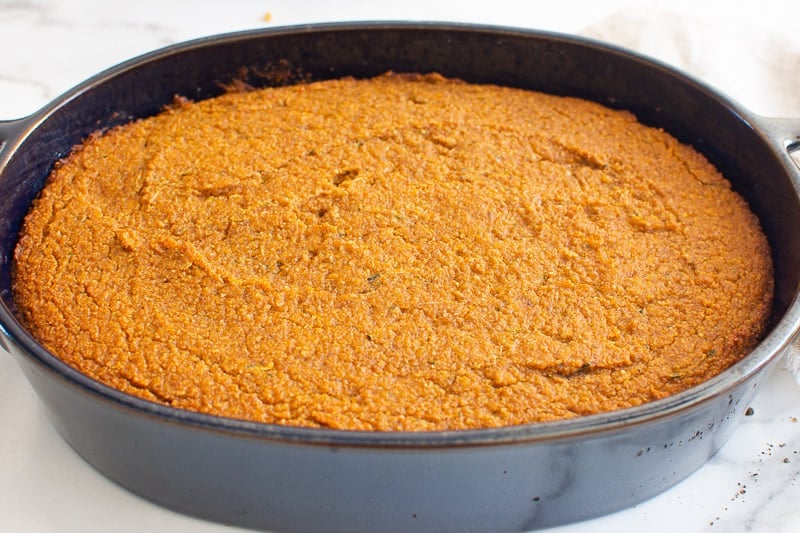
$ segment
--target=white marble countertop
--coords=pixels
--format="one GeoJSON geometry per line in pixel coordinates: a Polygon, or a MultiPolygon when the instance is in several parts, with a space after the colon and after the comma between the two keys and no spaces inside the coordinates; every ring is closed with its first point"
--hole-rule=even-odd
{"type": "MultiPolygon", "coordinates": [[[[341,20],[443,20],[520,26],[584,35],[619,44],[671,63],[730,95],[755,112],[770,116],[800,117],[800,18],[792,1],[734,2],[639,1],[467,2],[405,0],[401,2],[252,0],[231,2],[142,0],[122,3],[95,0],[0,0],[0,120],[26,116],[92,74],[146,51],[191,38],[237,30],[301,23],[341,20]]],[[[753,410],[722,450],[695,474],[667,492],[633,508],[601,518],[552,530],[561,533],[600,531],[637,532],[711,531],[800,532],[800,388],[789,372],[781,367],[764,384],[751,406],[753,410]]],[[[201,521],[168,511],[134,496],[105,479],[75,455],[46,420],[34,394],[10,356],[0,350],[0,530],[34,532],[151,531],[227,532],[235,528],[201,521]]]]}

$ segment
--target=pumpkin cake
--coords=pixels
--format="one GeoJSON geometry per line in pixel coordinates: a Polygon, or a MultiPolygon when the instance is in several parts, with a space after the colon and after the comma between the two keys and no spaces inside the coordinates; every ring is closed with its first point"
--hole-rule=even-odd
{"type": "Polygon", "coordinates": [[[709,379],[746,355],[763,335],[772,300],[772,267],[768,243],[748,205],[704,156],[662,131],[640,124],[632,114],[578,99],[497,86],[472,84],[434,74],[388,74],[370,79],[340,79],[237,92],[198,102],[180,99],[158,115],[92,135],[55,168],[24,223],[14,260],[14,296],[22,318],[39,342],[80,372],[126,393],[179,408],[275,424],[378,431],[485,428],[563,419],[633,406],[672,395],[709,379]]]}

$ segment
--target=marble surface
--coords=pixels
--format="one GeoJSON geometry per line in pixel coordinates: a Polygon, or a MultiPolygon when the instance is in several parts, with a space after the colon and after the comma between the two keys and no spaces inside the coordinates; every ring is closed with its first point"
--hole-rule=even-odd
{"type": "MultiPolygon", "coordinates": [[[[401,2],[252,0],[232,2],[141,0],[122,4],[97,0],[0,0],[0,120],[25,116],[92,74],[146,51],[195,37],[237,30],[333,20],[445,20],[510,25],[578,34],[613,42],[666,61],[720,89],[758,114],[800,118],[800,19],[791,1],[737,2],[582,1],[538,2],[439,2],[408,0],[401,2]]],[[[552,530],[557,533],[710,531],[800,533],[800,388],[792,373],[782,366],[765,382],[735,434],[710,462],[676,487],[633,508],[601,518],[552,530]]],[[[46,420],[36,398],[13,360],[0,350],[0,530],[33,532],[152,531],[228,532],[236,529],[183,516],[141,500],[103,478],[73,453],[46,420]]]]}

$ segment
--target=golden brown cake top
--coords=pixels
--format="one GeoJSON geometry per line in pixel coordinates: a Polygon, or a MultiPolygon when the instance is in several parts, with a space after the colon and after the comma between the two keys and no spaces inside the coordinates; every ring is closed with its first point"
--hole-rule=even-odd
{"type": "Polygon", "coordinates": [[[772,275],[768,245],[753,214],[724,178],[699,154],[662,131],[640,125],[631,114],[586,101],[488,85],[468,84],[434,75],[389,75],[369,80],[343,79],[231,94],[196,103],[182,102],[158,115],[93,136],[56,168],[28,218],[16,251],[15,297],[25,321],[47,348],[84,373],[121,390],[176,407],[279,424],[373,430],[421,430],[490,427],[566,418],[636,405],[684,390],[718,373],[750,351],[762,334],[771,305],[772,275]]]}

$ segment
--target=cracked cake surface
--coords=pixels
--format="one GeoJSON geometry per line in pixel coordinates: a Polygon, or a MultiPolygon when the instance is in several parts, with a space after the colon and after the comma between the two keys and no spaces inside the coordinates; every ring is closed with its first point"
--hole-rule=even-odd
{"type": "Polygon", "coordinates": [[[56,166],[26,219],[14,257],[14,298],[26,326],[50,351],[86,375],[125,392],[175,407],[277,424],[379,431],[484,428],[561,419],[623,408],[666,397],[708,380],[747,354],[761,338],[771,308],[772,269],[768,242],[744,200],[702,155],[662,131],[640,124],[633,115],[583,100],[426,75],[389,73],[369,80],[340,79],[232,93],[198,103],[180,99],[159,115],[94,134],[56,166]]]}

